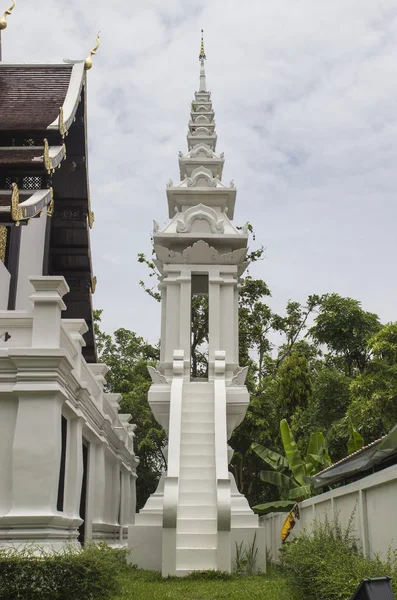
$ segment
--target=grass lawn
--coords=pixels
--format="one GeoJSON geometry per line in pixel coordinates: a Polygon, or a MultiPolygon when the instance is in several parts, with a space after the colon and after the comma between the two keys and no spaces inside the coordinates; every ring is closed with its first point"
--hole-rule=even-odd
{"type": "Polygon", "coordinates": [[[223,580],[219,579],[202,579],[180,578],[162,579],[158,573],[140,570],[128,569],[120,576],[123,592],[112,600],[127,600],[131,599],[144,600],[225,600],[294,600],[294,597],[283,574],[277,570],[273,570],[267,575],[232,577],[223,580]]]}

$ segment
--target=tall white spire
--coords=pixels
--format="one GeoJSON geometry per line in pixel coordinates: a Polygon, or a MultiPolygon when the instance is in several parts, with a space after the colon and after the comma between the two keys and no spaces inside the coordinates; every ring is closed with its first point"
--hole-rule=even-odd
{"type": "Polygon", "coordinates": [[[203,91],[205,92],[207,91],[206,82],[205,65],[204,60],[205,62],[206,58],[204,47],[203,30],[201,30],[202,37],[201,38],[201,42],[200,53],[199,58],[201,67],[200,68],[200,84],[199,91],[203,91]]]}

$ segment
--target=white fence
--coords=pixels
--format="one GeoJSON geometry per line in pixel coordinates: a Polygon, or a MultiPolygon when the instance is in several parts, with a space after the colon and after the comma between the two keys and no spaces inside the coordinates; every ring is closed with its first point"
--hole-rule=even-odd
{"type": "MultiPolygon", "coordinates": [[[[298,536],[303,529],[309,530],[314,521],[324,520],[326,516],[331,522],[337,515],[341,524],[345,528],[352,517],[352,523],[353,533],[361,543],[362,549],[365,555],[371,557],[378,553],[384,558],[390,548],[397,550],[397,521],[396,517],[397,501],[397,464],[350,484],[322,494],[300,503],[300,519],[290,535],[290,540],[298,536]]],[[[273,562],[278,562],[281,543],[281,529],[287,515],[286,513],[273,513],[260,518],[260,525],[266,529],[266,543],[268,552],[273,562]]]]}

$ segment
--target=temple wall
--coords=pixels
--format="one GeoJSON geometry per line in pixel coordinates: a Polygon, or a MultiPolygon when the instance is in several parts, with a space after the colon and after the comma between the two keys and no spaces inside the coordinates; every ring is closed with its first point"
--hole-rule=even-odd
{"type": "MultiPolygon", "coordinates": [[[[290,535],[289,540],[297,538],[304,528],[308,531],[314,527],[318,521],[323,522],[327,518],[331,523],[336,516],[345,530],[351,520],[353,533],[365,555],[372,558],[377,554],[385,559],[389,549],[397,550],[397,526],[394,516],[397,493],[397,466],[395,465],[361,479],[355,482],[324,493],[299,503],[300,517],[290,535]]],[[[260,518],[260,523],[265,529],[268,551],[271,555],[271,560],[277,563],[279,559],[279,552],[281,545],[281,530],[287,515],[286,513],[271,513],[260,518]]]]}
{"type": "Polygon", "coordinates": [[[5,266],[1,260],[0,263],[0,310],[7,310],[8,304],[9,291],[10,279],[10,274],[5,266]]]}
{"type": "Polygon", "coordinates": [[[28,310],[32,307],[29,297],[33,291],[29,280],[29,276],[41,276],[43,272],[43,263],[47,217],[46,211],[43,211],[42,216],[32,219],[28,226],[23,226],[21,233],[21,241],[16,302],[16,310],[28,310]]]}
{"type": "Polygon", "coordinates": [[[133,442],[135,426],[128,424],[129,415],[118,415],[119,395],[103,393],[106,365],[86,363],[82,355],[83,337],[88,328],[82,319],[60,319],[64,305],[61,297],[69,290],[63,277],[30,278],[34,291],[30,298],[32,311],[0,311],[0,330],[8,331],[11,336],[7,342],[0,340],[0,546],[33,544],[49,551],[57,551],[68,545],[78,545],[78,540],[106,541],[113,546],[124,543],[127,525],[134,521],[136,467],[138,463],[134,453],[133,442]]]}

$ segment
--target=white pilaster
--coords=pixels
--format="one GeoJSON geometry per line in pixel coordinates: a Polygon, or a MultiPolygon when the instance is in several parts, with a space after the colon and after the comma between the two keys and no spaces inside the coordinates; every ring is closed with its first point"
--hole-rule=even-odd
{"type": "Polygon", "coordinates": [[[34,289],[34,293],[29,297],[33,304],[33,315],[32,348],[58,348],[60,344],[61,311],[67,309],[62,298],[69,290],[64,277],[30,277],[29,279],[34,289]]]}

